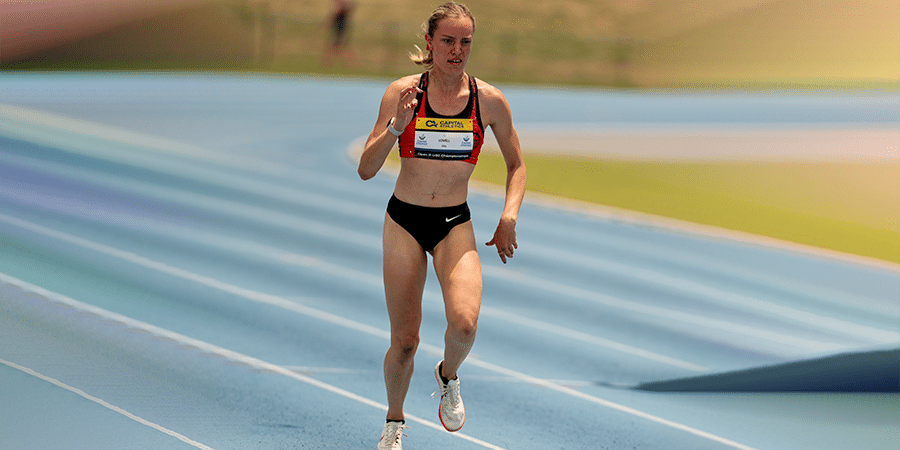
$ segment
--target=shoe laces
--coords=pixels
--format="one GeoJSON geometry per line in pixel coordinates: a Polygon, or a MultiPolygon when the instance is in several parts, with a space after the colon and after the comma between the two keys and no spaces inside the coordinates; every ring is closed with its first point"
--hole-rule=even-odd
{"type": "Polygon", "coordinates": [[[385,434],[384,439],[389,441],[392,446],[399,443],[401,440],[402,436],[406,436],[403,430],[410,428],[401,423],[389,422],[387,425],[387,430],[385,434]]]}
{"type": "Polygon", "coordinates": [[[459,384],[458,380],[450,380],[452,381],[446,384],[441,384],[439,389],[432,393],[432,398],[436,398],[439,394],[442,398],[447,397],[454,408],[458,405],[460,399],[459,388],[459,384]]]}

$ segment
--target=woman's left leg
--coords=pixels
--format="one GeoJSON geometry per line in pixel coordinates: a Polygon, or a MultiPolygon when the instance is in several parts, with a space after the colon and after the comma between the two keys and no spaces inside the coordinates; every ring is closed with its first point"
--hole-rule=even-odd
{"type": "Polygon", "coordinates": [[[480,261],[476,248],[476,243],[472,223],[467,222],[454,227],[449,233],[433,250],[433,264],[442,289],[448,326],[445,335],[445,346],[442,376],[451,380],[456,378],[456,373],[474,344],[482,295],[482,277],[480,261]]]}

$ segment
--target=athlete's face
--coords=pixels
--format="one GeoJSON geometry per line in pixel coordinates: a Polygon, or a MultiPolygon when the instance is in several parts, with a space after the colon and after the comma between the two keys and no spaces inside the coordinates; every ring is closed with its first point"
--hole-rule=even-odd
{"type": "Polygon", "coordinates": [[[433,36],[426,35],[429,49],[433,51],[434,67],[447,72],[460,72],[464,71],[469,57],[473,41],[474,27],[472,21],[466,17],[446,17],[438,22],[433,36]]]}

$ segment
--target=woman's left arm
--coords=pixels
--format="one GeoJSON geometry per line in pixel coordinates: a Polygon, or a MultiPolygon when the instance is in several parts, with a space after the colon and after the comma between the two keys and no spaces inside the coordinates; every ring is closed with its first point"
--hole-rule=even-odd
{"type": "Polygon", "coordinates": [[[485,84],[483,101],[484,109],[483,119],[487,116],[487,124],[491,129],[498,143],[507,167],[506,194],[504,208],[497,228],[491,241],[485,244],[496,246],[499,255],[504,264],[508,258],[512,258],[517,245],[516,234],[516,226],[519,210],[525,194],[526,186],[526,169],[520,146],[518,136],[513,125],[511,109],[506,99],[498,89],[485,84]]]}

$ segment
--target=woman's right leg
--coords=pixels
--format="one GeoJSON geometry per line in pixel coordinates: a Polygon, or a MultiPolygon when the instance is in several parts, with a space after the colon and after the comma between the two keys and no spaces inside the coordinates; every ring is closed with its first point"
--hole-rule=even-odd
{"type": "Polygon", "coordinates": [[[409,233],[386,215],[383,236],[383,269],[386,300],[391,328],[391,344],[384,361],[384,372],[388,401],[387,420],[404,420],[403,405],[409,386],[414,367],[414,356],[418,345],[422,311],[421,306],[427,271],[427,257],[419,244],[409,233]]]}

